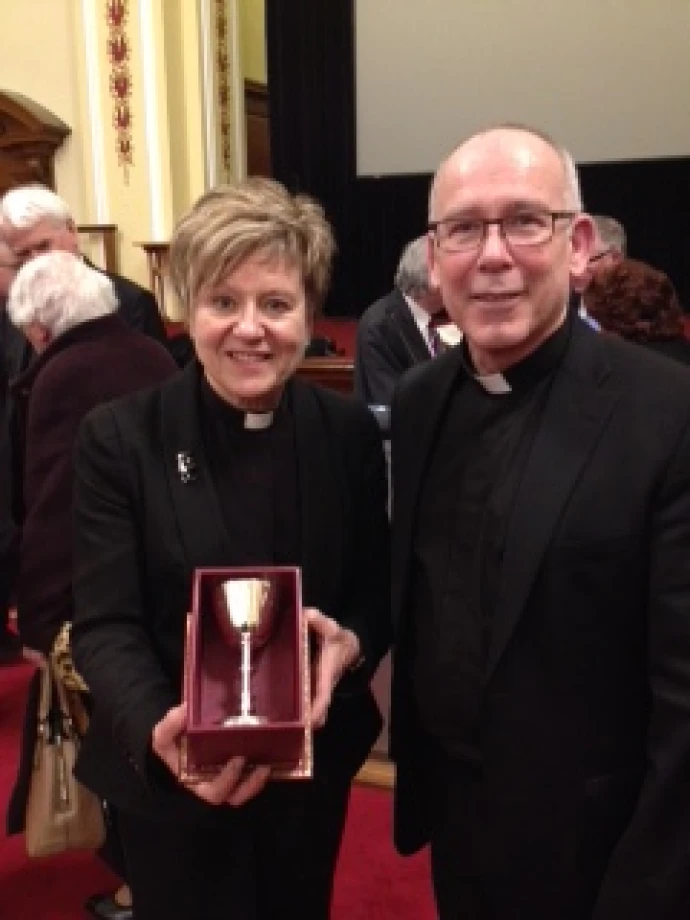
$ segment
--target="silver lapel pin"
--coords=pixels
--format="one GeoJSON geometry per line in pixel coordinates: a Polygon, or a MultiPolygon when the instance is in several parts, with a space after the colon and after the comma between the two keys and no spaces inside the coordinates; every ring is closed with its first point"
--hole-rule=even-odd
{"type": "Polygon", "coordinates": [[[183,484],[187,484],[197,478],[197,466],[194,457],[188,452],[177,452],[177,467],[178,473],[183,484]]]}

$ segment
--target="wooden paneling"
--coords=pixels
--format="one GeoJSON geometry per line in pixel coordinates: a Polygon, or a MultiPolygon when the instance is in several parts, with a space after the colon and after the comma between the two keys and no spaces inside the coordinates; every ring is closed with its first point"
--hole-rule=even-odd
{"type": "Polygon", "coordinates": [[[332,357],[334,358],[307,358],[303,360],[297,371],[298,375],[310,381],[338,391],[349,394],[353,392],[353,362],[351,358],[332,357]]]}
{"type": "Polygon", "coordinates": [[[117,225],[111,224],[86,224],[77,226],[80,242],[80,251],[98,267],[110,273],[117,273],[119,269],[119,255],[117,225]]]}
{"type": "Polygon", "coordinates": [[[247,152],[247,175],[271,176],[270,129],[268,93],[266,85],[245,79],[245,105],[247,152]]]}
{"type": "Polygon", "coordinates": [[[71,130],[51,113],[32,101],[18,94],[0,93],[0,196],[12,188],[36,181],[54,189],[54,154],[71,130]]]}

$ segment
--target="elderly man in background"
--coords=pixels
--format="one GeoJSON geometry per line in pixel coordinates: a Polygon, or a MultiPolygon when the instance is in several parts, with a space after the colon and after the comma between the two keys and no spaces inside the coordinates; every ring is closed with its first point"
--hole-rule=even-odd
{"type": "Polygon", "coordinates": [[[585,301],[584,293],[594,278],[625,259],[626,235],[622,224],[614,218],[602,215],[593,215],[592,219],[595,232],[595,236],[592,253],[582,271],[572,278],[572,292],[570,302],[570,308],[577,312],[581,319],[596,330],[600,330],[600,324],[588,311],[585,301]]]}
{"type": "MultiPolygon", "coordinates": [[[[9,190],[0,201],[0,214],[5,242],[11,247],[18,262],[23,264],[35,256],[50,252],[61,251],[79,255],[79,242],[77,228],[67,203],[51,190],[39,185],[29,185],[9,190]]],[[[119,305],[118,309],[123,320],[131,327],[165,344],[167,340],[165,330],[156,301],[152,293],[134,282],[119,275],[102,272],[109,278],[119,305]]],[[[20,370],[26,367],[25,359],[20,370]]]]}
{"type": "MultiPolygon", "coordinates": [[[[47,655],[61,626],[72,618],[72,451],[82,417],[99,404],[163,381],[177,370],[173,359],[161,344],[133,329],[124,321],[111,280],[71,252],[58,251],[37,256],[22,267],[11,288],[7,308],[11,321],[26,337],[38,356],[13,385],[23,480],[23,512],[16,593],[19,634],[25,645],[47,655]]],[[[33,747],[31,733],[35,726],[35,702],[39,675],[34,676],[30,689],[20,770],[8,817],[8,832],[21,832],[25,810],[25,797],[33,747]]],[[[98,896],[98,903],[90,905],[96,916],[131,917],[131,908],[114,912],[108,896],[98,896]]]]}
{"type": "Polygon", "coordinates": [[[596,234],[594,250],[588,261],[588,265],[594,274],[620,263],[626,257],[627,241],[625,229],[621,223],[613,217],[602,215],[591,215],[595,226],[596,234]]]}
{"type": "MultiPolygon", "coordinates": [[[[603,215],[591,215],[595,233],[592,252],[585,267],[573,280],[573,289],[576,295],[582,295],[593,279],[610,268],[622,262],[626,256],[626,233],[622,224],[617,220],[611,217],[603,215]]],[[[583,298],[578,297],[577,304],[580,309],[580,316],[588,317],[584,304],[583,298]]]]}
{"type": "Polygon", "coordinates": [[[394,289],[369,307],[359,320],[357,331],[354,378],[355,394],[369,405],[390,406],[394,387],[402,374],[411,367],[434,356],[441,350],[441,340],[435,324],[438,319],[448,320],[439,293],[429,282],[427,259],[427,245],[425,235],[409,243],[404,249],[396,272],[394,289]]]}
{"type": "Polygon", "coordinates": [[[412,852],[430,840],[434,886],[441,920],[688,920],[690,907],[690,371],[618,337],[596,334],[567,309],[571,280],[586,268],[595,240],[593,221],[584,212],[572,157],[544,134],[525,128],[503,126],[478,133],[459,146],[438,168],[430,195],[429,252],[432,279],[439,285],[447,311],[464,333],[463,345],[406,374],[396,390],[392,413],[393,504],[393,611],[396,630],[390,743],[396,764],[396,841],[402,852],[412,852]]]}

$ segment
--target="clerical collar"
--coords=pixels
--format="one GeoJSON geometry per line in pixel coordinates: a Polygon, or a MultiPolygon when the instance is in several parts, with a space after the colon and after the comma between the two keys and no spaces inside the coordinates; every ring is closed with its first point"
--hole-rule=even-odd
{"type": "Polygon", "coordinates": [[[269,412],[258,413],[246,412],[244,418],[244,428],[251,430],[262,430],[271,426],[274,418],[274,411],[267,411],[269,412]]]}
{"type": "Polygon", "coordinates": [[[202,373],[201,378],[201,394],[204,405],[213,417],[226,424],[234,430],[243,430],[255,432],[266,430],[272,426],[278,409],[265,412],[249,412],[237,408],[226,401],[211,387],[202,373]]]}
{"type": "Polygon", "coordinates": [[[548,375],[558,366],[566,349],[570,335],[572,322],[571,316],[567,315],[561,326],[534,351],[515,364],[501,372],[483,375],[476,372],[472,362],[466,340],[462,344],[462,362],[469,375],[487,392],[493,395],[504,395],[515,391],[523,392],[548,375]]]}

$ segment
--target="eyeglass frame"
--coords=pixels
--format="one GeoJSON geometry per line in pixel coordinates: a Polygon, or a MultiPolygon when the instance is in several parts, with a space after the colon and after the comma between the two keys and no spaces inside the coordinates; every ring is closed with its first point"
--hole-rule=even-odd
{"type": "Polygon", "coordinates": [[[555,234],[556,221],[560,219],[572,219],[583,213],[582,211],[553,211],[545,209],[535,209],[534,211],[505,216],[493,219],[477,218],[471,218],[482,225],[482,232],[476,243],[460,249],[446,249],[442,246],[438,231],[439,226],[460,218],[452,216],[429,222],[427,226],[428,233],[433,234],[438,248],[448,252],[468,252],[480,249],[486,241],[489,227],[493,225],[497,226],[500,237],[506,245],[520,249],[544,245],[552,240],[555,234]],[[551,218],[551,230],[547,238],[535,242],[520,242],[516,243],[507,238],[504,227],[504,222],[520,216],[524,216],[528,213],[534,215],[545,216],[551,218]]]}
{"type": "Polygon", "coordinates": [[[605,257],[611,255],[615,251],[614,247],[608,247],[590,257],[588,260],[588,265],[595,264],[605,257]]]}

